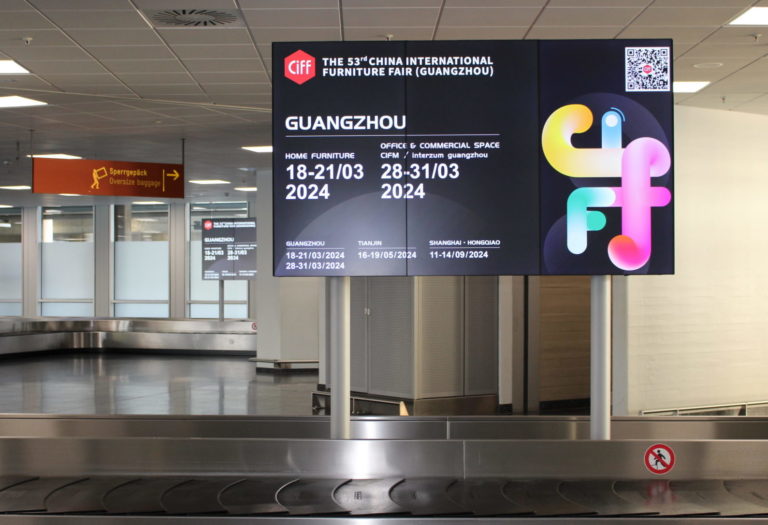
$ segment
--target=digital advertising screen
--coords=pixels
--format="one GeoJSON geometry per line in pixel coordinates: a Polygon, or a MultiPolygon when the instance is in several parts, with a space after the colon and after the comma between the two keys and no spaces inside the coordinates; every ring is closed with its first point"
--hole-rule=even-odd
{"type": "Polygon", "coordinates": [[[256,249],[257,249],[256,224],[256,218],[216,218],[216,219],[202,219],[202,279],[207,280],[242,280],[255,279],[257,272],[256,249]]]}
{"type": "Polygon", "coordinates": [[[469,41],[273,43],[273,138],[274,272],[275,276],[393,275],[501,275],[671,273],[673,269],[671,141],[672,121],[670,41],[469,41]]]}

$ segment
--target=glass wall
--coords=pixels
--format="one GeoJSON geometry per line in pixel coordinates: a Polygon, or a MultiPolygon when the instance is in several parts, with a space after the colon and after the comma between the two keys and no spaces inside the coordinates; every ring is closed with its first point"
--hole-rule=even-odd
{"type": "MultiPolygon", "coordinates": [[[[189,297],[189,318],[218,318],[218,298],[219,294],[218,281],[202,280],[202,257],[201,224],[204,219],[219,218],[243,218],[248,216],[248,202],[210,202],[208,203],[192,203],[190,210],[190,236],[189,259],[190,270],[189,297]]],[[[225,285],[225,305],[224,314],[226,318],[232,318],[243,319],[248,317],[248,281],[242,280],[226,280],[225,285]]]]}
{"type": "Polygon", "coordinates": [[[114,276],[113,307],[115,317],[169,317],[169,244],[168,239],[169,207],[166,203],[137,202],[129,205],[115,205],[113,218],[114,276]]]}
{"type": "Polygon", "coordinates": [[[21,212],[20,208],[1,208],[0,213],[0,316],[17,316],[22,314],[22,275],[21,212]]]}
{"type": "Polygon", "coordinates": [[[43,207],[41,217],[41,315],[46,316],[70,316],[77,317],[94,315],[94,221],[93,206],[63,206],[61,207],[43,207]]]}

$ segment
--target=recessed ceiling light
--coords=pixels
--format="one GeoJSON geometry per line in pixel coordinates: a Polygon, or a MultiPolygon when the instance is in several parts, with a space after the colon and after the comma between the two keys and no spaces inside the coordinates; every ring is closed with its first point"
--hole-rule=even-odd
{"type": "Polygon", "coordinates": [[[160,205],[165,204],[165,202],[159,201],[135,201],[130,204],[135,205],[160,205]]]}
{"type": "Polygon", "coordinates": [[[12,60],[0,60],[0,74],[29,74],[30,72],[19,64],[12,60]]]}
{"type": "Polygon", "coordinates": [[[13,226],[9,223],[0,223],[0,228],[10,228],[13,226]]]}
{"type": "Polygon", "coordinates": [[[242,149],[257,153],[271,153],[273,152],[273,148],[270,144],[266,146],[243,146],[242,149]]]}
{"type": "Polygon", "coordinates": [[[11,208],[15,207],[13,205],[1,204],[0,203],[0,208],[11,208]]]}
{"type": "Polygon", "coordinates": [[[34,106],[47,105],[47,103],[45,102],[18,96],[2,96],[0,99],[0,108],[27,107],[34,106]]]}
{"type": "Polygon", "coordinates": [[[768,7],[752,7],[729,23],[729,25],[746,25],[759,26],[768,25],[768,7]]]}
{"type": "Polygon", "coordinates": [[[673,93],[695,93],[699,91],[711,83],[708,81],[674,81],[673,84],[673,93]]]}
{"type": "Polygon", "coordinates": [[[31,189],[31,187],[26,185],[10,185],[8,186],[0,186],[0,190],[27,190],[31,189]]]}
{"type": "Polygon", "coordinates": [[[52,153],[48,154],[39,154],[27,155],[28,158],[42,158],[63,159],[82,159],[82,157],[68,154],[64,153],[52,153]]]}
{"type": "Polygon", "coordinates": [[[230,184],[230,182],[228,181],[216,179],[208,179],[206,180],[189,180],[188,182],[193,183],[191,184],[207,185],[226,184],[230,184]]]}
{"type": "Polygon", "coordinates": [[[693,65],[694,68],[701,69],[716,69],[722,67],[724,64],[721,62],[704,62],[702,63],[698,63],[693,65]]]}
{"type": "Polygon", "coordinates": [[[249,192],[253,192],[257,191],[257,187],[235,187],[234,189],[238,191],[249,192]]]}
{"type": "Polygon", "coordinates": [[[66,193],[61,193],[57,195],[64,196],[80,196],[80,194],[66,193]]]}
{"type": "Polygon", "coordinates": [[[55,215],[62,214],[62,211],[58,209],[47,209],[42,213],[49,215],[55,215]]]}

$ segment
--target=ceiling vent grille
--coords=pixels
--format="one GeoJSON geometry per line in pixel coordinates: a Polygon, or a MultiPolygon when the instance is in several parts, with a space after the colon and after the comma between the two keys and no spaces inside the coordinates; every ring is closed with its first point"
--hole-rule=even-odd
{"type": "Polygon", "coordinates": [[[235,26],[242,25],[242,22],[236,10],[204,9],[167,9],[165,10],[147,10],[145,13],[155,27],[170,27],[181,28],[188,27],[193,28],[235,26]]]}

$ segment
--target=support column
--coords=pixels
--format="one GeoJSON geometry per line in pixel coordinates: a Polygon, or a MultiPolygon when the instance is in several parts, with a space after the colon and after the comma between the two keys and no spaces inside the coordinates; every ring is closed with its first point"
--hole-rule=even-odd
{"type": "Polygon", "coordinates": [[[112,260],[111,212],[112,208],[110,205],[94,205],[94,274],[95,278],[94,289],[94,317],[108,317],[112,315],[111,302],[111,287],[113,267],[112,260]]]}
{"type": "Polygon", "coordinates": [[[331,439],[350,439],[350,434],[350,332],[351,328],[350,317],[350,277],[330,277],[331,305],[331,406],[330,435],[331,439]]]}
{"type": "Polygon", "coordinates": [[[591,373],[590,392],[591,396],[590,429],[590,440],[610,440],[611,406],[611,276],[604,276],[591,276],[591,283],[590,332],[591,340],[591,373]]]}
{"type": "Polygon", "coordinates": [[[185,202],[172,202],[169,206],[169,269],[170,273],[169,280],[169,310],[170,318],[183,318],[187,317],[186,302],[188,282],[188,250],[186,249],[188,237],[188,229],[186,207],[185,202]]]}
{"type": "Polygon", "coordinates": [[[40,247],[38,235],[39,221],[38,215],[39,207],[23,207],[22,212],[22,311],[24,317],[34,317],[40,315],[39,303],[40,285],[40,247]]]}

